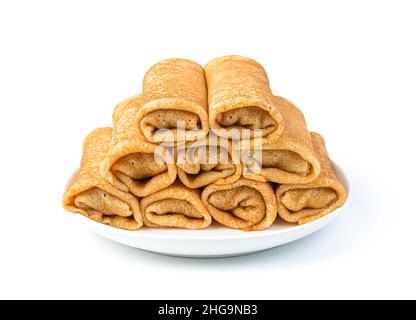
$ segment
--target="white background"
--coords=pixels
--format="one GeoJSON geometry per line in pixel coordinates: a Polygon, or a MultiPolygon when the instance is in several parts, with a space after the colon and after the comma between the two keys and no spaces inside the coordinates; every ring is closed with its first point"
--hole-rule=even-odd
{"type": "Polygon", "coordinates": [[[415,298],[416,272],[415,148],[416,72],[416,8],[413,1],[228,1],[0,1],[0,173],[0,298],[247,298],[415,298]],[[239,54],[251,57],[262,63],[268,72],[274,92],[290,99],[304,111],[310,129],[324,134],[331,155],[345,170],[351,182],[352,191],[348,210],[327,228],[303,240],[255,255],[221,260],[193,260],[160,256],[125,247],[100,238],[90,232],[72,215],[61,209],[60,202],[66,180],[79,163],[82,139],[95,127],[111,125],[111,110],[120,100],[141,90],[141,79],[146,69],[159,60],[174,57],[193,59],[203,65],[211,59],[226,54],[239,54]]]}

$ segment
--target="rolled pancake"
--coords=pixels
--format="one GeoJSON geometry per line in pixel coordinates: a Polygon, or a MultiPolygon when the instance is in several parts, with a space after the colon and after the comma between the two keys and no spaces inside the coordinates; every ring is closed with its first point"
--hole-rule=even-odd
{"type": "Polygon", "coordinates": [[[178,177],[184,185],[190,188],[197,188],[205,186],[212,183],[221,184],[226,184],[233,183],[241,177],[242,171],[242,167],[239,161],[238,154],[233,154],[232,144],[226,139],[221,138],[215,135],[211,132],[209,135],[199,140],[177,148],[177,165],[178,177]]]}
{"type": "Polygon", "coordinates": [[[207,106],[207,95],[204,72],[203,68],[196,63],[189,60],[181,59],[169,59],[158,63],[151,67],[144,76],[143,83],[143,95],[144,103],[143,107],[139,109],[136,115],[136,122],[140,133],[150,142],[156,143],[178,141],[194,141],[200,139],[208,133],[209,128],[207,106]],[[183,125],[183,130],[184,135],[178,134],[177,128],[179,120],[183,125]]]}
{"type": "Polygon", "coordinates": [[[301,224],[307,223],[322,217],[330,213],[344,204],[346,200],[347,196],[346,190],[337,177],[333,168],[327,152],[323,138],[318,133],[310,133],[313,145],[318,156],[321,166],[320,174],[313,182],[306,184],[299,184],[281,185],[276,189],[276,193],[278,213],[281,218],[288,222],[293,222],[301,224]]]}
{"type": "Polygon", "coordinates": [[[313,147],[310,135],[307,129],[306,122],[303,113],[289,101],[281,97],[274,97],[274,102],[278,107],[282,114],[285,121],[285,127],[280,137],[277,141],[271,142],[266,138],[261,145],[261,159],[256,159],[253,149],[246,149],[242,150],[243,176],[249,179],[266,182],[268,181],[283,184],[301,184],[308,183],[316,179],[320,171],[320,163],[313,147]]]}
{"type": "Polygon", "coordinates": [[[119,103],[115,109],[113,115],[114,129],[108,152],[101,166],[101,174],[111,183],[118,188],[124,191],[129,191],[140,198],[162,189],[168,186],[174,182],[177,176],[177,172],[173,157],[165,147],[146,142],[140,134],[135,122],[135,115],[141,107],[143,103],[142,96],[138,95],[126,99],[119,103]]]}
{"type": "Polygon", "coordinates": [[[62,203],[64,208],[68,211],[81,214],[95,221],[118,228],[129,230],[135,230],[140,228],[143,224],[138,199],[130,193],[119,190],[103,178],[100,173],[100,165],[106,154],[112,135],[112,128],[99,128],[90,133],[84,141],[83,152],[80,169],[75,181],[66,192],[63,197],[62,203]]]}
{"type": "Polygon", "coordinates": [[[221,57],[213,60],[206,65],[205,70],[208,93],[209,117],[210,125],[211,129],[218,131],[218,135],[228,138],[239,139],[243,129],[249,129],[250,136],[246,138],[253,138],[255,129],[261,129],[263,137],[269,136],[275,140],[279,138],[283,129],[284,125],[282,116],[278,108],[274,105],[272,92],[270,88],[268,77],[264,69],[260,64],[253,60],[245,57],[232,55],[221,57]]]}
{"type": "Polygon", "coordinates": [[[145,225],[152,228],[169,227],[191,229],[202,229],[206,228],[210,225],[212,220],[210,214],[203,204],[200,198],[200,193],[198,189],[191,189],[184,186],[181,183],[178,182],[166,188],[141,199],[140,203],[145,225]]]}
{"type": "Polygon", "coordinates": [[[204,204],[213,218],[215,220],[225,226],[232,228],[248,231],[262,230],[268,228],[275,220],[277,215],[276,200],[273,190],[270,184],[241,178],[234,183],[225,185],[211,184],[204,189],[201,197],[204,204]]]}

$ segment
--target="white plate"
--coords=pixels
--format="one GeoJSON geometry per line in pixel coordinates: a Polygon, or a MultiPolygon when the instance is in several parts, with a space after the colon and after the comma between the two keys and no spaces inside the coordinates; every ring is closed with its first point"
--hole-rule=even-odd
{"type": "MultiPolygon", "coordinates": [[[[107,226],[93,221],[81,215],[77,215],[85,224],[90,230],[103,237],[125,245],[160,254],[185,257],[202,258],[210,258],[235,256],[253,253],[265,250],[297,240],[307,236],[317,231],[327,225],[343,211],[343,208],[339,208],[334,212],[324,217],[309,223],[302,225],[287,224],[278,218],[275,224],[265,231],[247,232],[225,228],[215,223],[207,229],[203,230],[159,229],[143,228],[137,231],[127,231],[107,226]]],[[[346,176],[338,166],[334,164],[335,169],[341,181],[348,190],[349,185],[346,176]]]]}

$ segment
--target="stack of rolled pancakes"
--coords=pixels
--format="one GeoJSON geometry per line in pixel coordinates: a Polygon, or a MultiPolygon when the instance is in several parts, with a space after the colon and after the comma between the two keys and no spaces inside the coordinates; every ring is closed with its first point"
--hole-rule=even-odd
{"type": "Polygon", "coordinates": [[[144,226],[152,228],[170,227],[192,229],[205,229],[214,221],[226,227],[250,231],[267,229],[280,218],[286,222],[303,224],[327,215],[344,204],[347,195],[332,166],[322,137],[317,133],[309,132],[302,112],[288,100],[273,95],[264,68],[254,60],[239,56],[226,56],[212,60],[203,68],[195,62],[183,59],[170,59],[157,63],[148,70],[143,79],[142,94],[125,99],[117,105],[113,113],[113,128],[98,128],[85,138],[80,169],[76,178],[63,197],[64,208],[104,224],[128,230],[136,230],[144,226]]]}

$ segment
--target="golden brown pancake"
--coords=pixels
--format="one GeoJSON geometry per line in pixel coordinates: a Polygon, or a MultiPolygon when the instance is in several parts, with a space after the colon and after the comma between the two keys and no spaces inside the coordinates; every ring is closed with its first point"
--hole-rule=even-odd
{"type": "Polygon", "coordinates": [[[135,121],[135,117],[137,110],[141,108],[143,104],[142,96],[137,95],[126,99],[119,103],[115,109],[113,114],[114,132],[108,151],[101,166],[101,172],[104,177],[118,188],[125,191],[129,191],[138,197],[142,197],[167,187],[175,181],[177,173],[173,157],[165,148],[145,141],[138,131],[135,121]]]}
{"type": "Polygon", "coordinates": [[[208,63],[205,68],[206,79],[208,91],[209,119],[211,129],[221,129],[218,134],[227,138],[238,139],[243,129],[249,130],[250,134],[248,138],[253,138],[255,129],[261,129],[263,138],[267,136],[276,140],[278,139],[283,129],[284,125],[282,116],[278,108],[274,105],[272,92],[270,88],[268,77],[263,67],[257,62],[251,59],[240,56],[224,56],[213,60],[208,63]]]}
{"type": "Polygon", "coordinates": [[[141,199],[141,208],[146,226],[155,228],[162,227],[169,227],[191,229],[203,229],[208,227],[211,223],[211,217],[208,211],[203,204],[200,198],[200,191],[197,189],[191,189],[178,182],[164,189],[145,197],[141,199]]]}
{"type": "MultiPolygon", "coordinates": [[[[281,112],[285,121],[285,126],[279,140],[271,142],[264,138],[261,147],[261,158],[258,162],[254,157],[248,159],[246,153],[253,154],[253,149],[242,150],[243,174],[245,178],[266,182],[268,181],[281,184],[285,184],[308,183],[316,179],[320,171],[320,165],[319,160],[314,150],[303,113],[299,109],[286,99],[279,97],[274,97],[274,101],[281,112]]],[[[252,148],[260,148],[257,146],[252,146],[252,148]]]]}
{"type": "Polygon", "coordinates": [[[62,200],[63,207],[68,211],[81,214],[95,221],[118,228],[130,230],[135,230],[140,228],[143,224],[138,198],[127,192],[118,189],[103,178],[100,173],[100,166],[107,152],[112,135],[112,128],[99,128],[90,133],[84,141],[83,152],[80,169],[75,181],[65,193],[62,200]]]}
{"type": "Polygon", "coordinates": [[[203,68],[193,61],[182,59],[169,59],[160,62],[151,67],[144,76],[143,83],[143,106],[138,111],[136,115],[136,123],[140,133],[147,141],[155,143],[181,141],[195,141],[205,136],[208,132],[209,128],[207,106],[207,96],[204,72],[203,68]],[[183,125],[184,136],[179,135],[177,128],[179,120],[183,125]]]}
{"type": "Polygon", "coordinates": [[[307,184],[293,184],[281,185],[276,189],[276,193],[278,213],[281,218],[288,222],[294,222],[302,224],[318,219],[332,212],[336,209],[340,207],[345,203],[347,196],[346,190],[339,180],[333,168],[327,152],[323,138],[317,133],[310,133],[310,134],[315,151],[319,158],[321,168],[319,176],[313,181],[307,184]]]}
{"type": "Polygon", "coordinates": [[[271,184],[241,178],[233,183],[225,185],[212,184],[206,187],[202,193],[202,200],[213,218],[218,222],[227,227],[249,231],[267,229],[275,220],[277,215],[276,200],[271,184]]]}
{"type": "Polygon", "coordinates": [[[232,150],[231,143],[226,139],[211,134],[196,142],[189,143],[181,147],[179,146],[176,151],[176,155],[178,176],[182,183],[188,187],[193,188],[203,187],[211,183],[222,184],[228,184],[234,182],[240,178],[242,173],[242,168],[237,154],[232,155],[232,150]]]}

